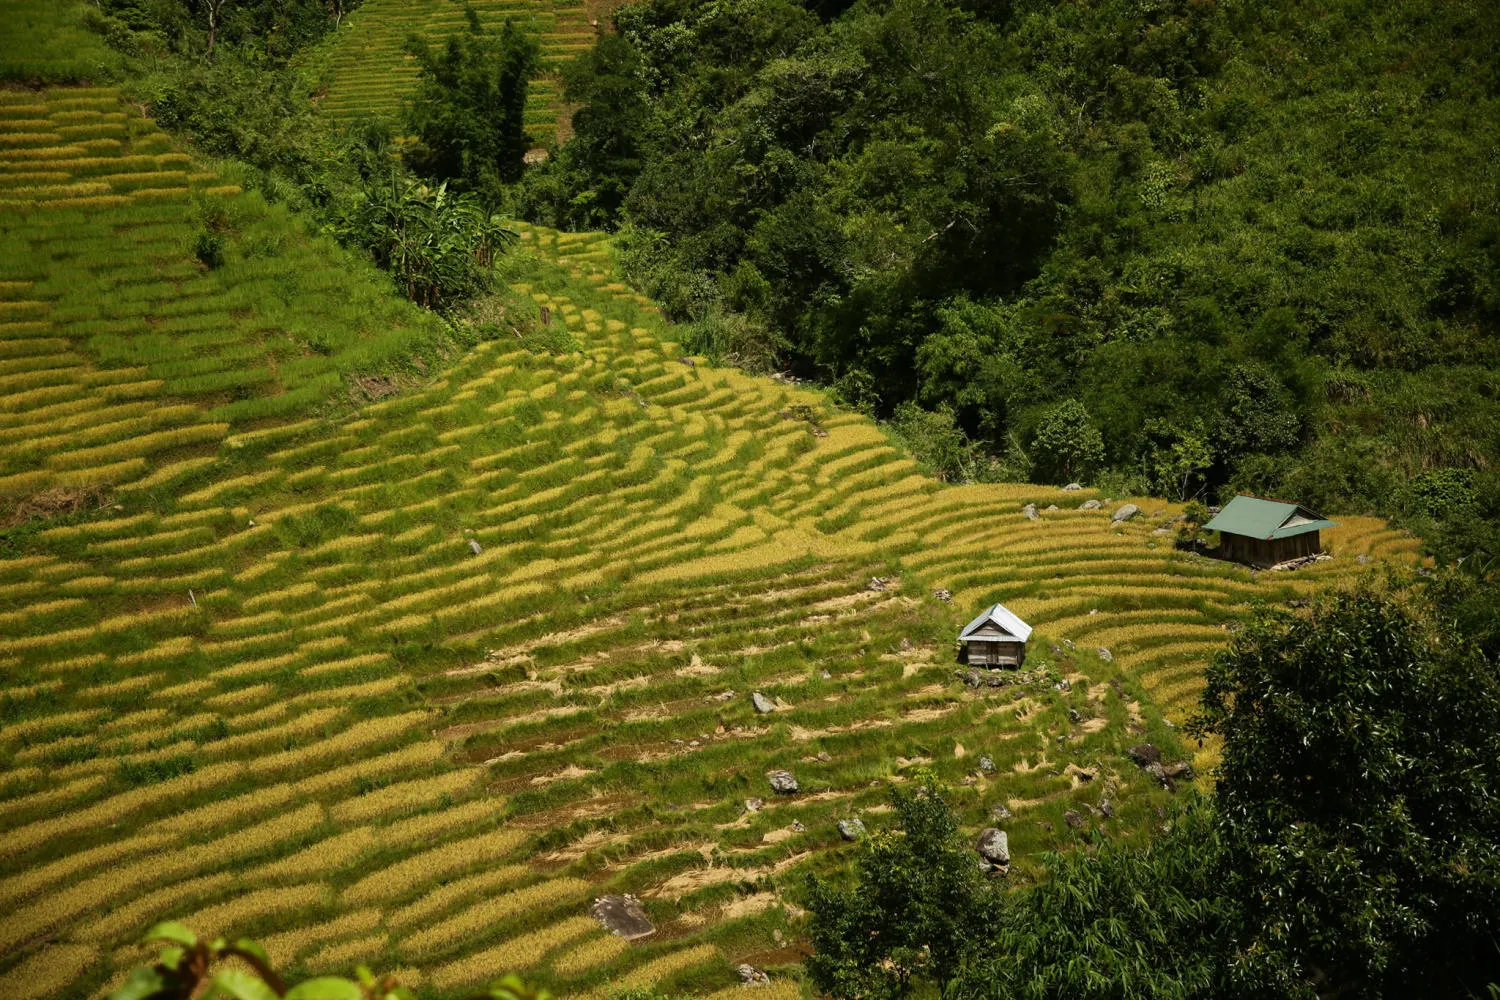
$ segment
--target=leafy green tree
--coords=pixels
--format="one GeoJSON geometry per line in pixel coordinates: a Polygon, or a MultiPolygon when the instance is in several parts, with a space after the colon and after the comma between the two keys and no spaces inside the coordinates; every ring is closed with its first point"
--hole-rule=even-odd
{"type": "Polygon", "coordinates": [[[448,192],[446,185],[429,186],[392,170],[387,181],[373,183],[355,195],[332,230],[343,240],[367,250],[378,265],[390,271],[399,290],[411,300],[429,308],[445,310],[461,304],[493,286],[493,261],[517,237],[472,194],[448,192]]]}
{"type": "Polygon", "coordinates": [[[987,943],[970,959],[950,996],[974,1000],[1184,1000],[1215,997],[1223,955],[1232,948],[1239,917],[1238,902],[1220,891],[1218,868],[1222,845],[1211,802],[1195,795],[1171,817],[1170,826],[1143,849],[1111,843],[1046,857],[1047,879],[1015,894],[987,943]]]}
{"type": "Polygon", "coordinates": [[[836,997],[898,1000],[927,984],[943,992],[956,981],[966,960],[978,949],[997,918],[1002,897],[978,869],[974,853],[964,841],[947,802],[946,793],[930,772],[918,775],[913,787],[890,786],[899,830],[870,835],[856,859],[852,884],[839,884],[814,877],[810,882],[806,899],[811,915],[809,931],[816,952],[805,961],[817,989],[836,997]]]}
{"type": "Polygon", "coordinates": [[[1246,907],[1227,980],[1250,994],[1278,981],[1290,993],[1380,997],[1480,995],[1500,967],[1500,751],[1500,677],[1478,648],[1444,625],[1424,626],[1389,596],[1341,594],[1309,617],[1266,611],[1244,628],[1209,668],[1199,728],[1225,740],[1215,797],[1225,854],[1223,892],[1246,907]]]}
{"type": "Polygon", "coordinates": [[[525,110],[530,79],[540,68],[540,47],[536,39],[508,19],[499,34],[485,30],[473,8],[466,8],[468,30],[450,36],[437,52],[416,36],[408,40],[408,51],[417,59],[422,75],[418,90],[407,109],[407,126],[418,142],[407,158],[418,171],[432,177],[454,181],[462,189],[479,193],[492,205],[498,200],[500,186],[518,181],[531,140],[525,130],[525,110]]]}
{"type": "Polygon", "coordinates": [[[1031,456],[1034,468],[1047,481],[1065,483],[1088,475],[1102,464],[1104,457],[1103,436],[1093,422],[1086,408],[1077,399],[1066,399],[1047,410],[1032,437],[1031,456]]]}

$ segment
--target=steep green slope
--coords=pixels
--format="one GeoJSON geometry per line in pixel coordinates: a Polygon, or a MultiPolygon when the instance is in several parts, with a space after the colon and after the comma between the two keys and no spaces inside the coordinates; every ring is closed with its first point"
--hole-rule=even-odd
{"type": "Polygon", "coordinates": [[[431,352],[447,336],[436,318],[392,296],[387,279],[277,207],[231,183],[233,170],[203,169],[112,89],[0,91],[0,353],[0,498],[11,502],[54,487],[78,489],[137,480],[166,455],[196,455],[231,431],[272,416],[298,413],[336,396],[352,376],[377,374],[431,352]]]}

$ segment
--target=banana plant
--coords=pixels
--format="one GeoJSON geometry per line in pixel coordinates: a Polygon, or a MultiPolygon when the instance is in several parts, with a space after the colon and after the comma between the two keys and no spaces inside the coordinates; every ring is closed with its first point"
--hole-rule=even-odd
{"type": "MultiPolygon", "coordinates": [[[[137,968],[108,1000],[318,1000],[417,1000],[416,995],[389,975],[379,976],[360,965],[353,979],[337,976],[320,976],[289,986],[274,970],[264,949],[252,940],[202,939],[181,922],[169,921],[155,925],[144,937],[145,943],[163,945],[153,966],[137,968]],[[238,960],[242,964],[224,965],[224,960],[238,960]]],[[[531,990],[516,976],[507,976],[467,1000],[552,1000],[547,990],[531,990]]]]}

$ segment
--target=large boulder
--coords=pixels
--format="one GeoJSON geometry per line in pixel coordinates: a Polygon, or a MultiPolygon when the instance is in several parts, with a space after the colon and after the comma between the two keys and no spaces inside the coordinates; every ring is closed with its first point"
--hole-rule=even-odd
{"type": "Polygon", "coordinates": [[[865,827],[861,820],[857,818],[837,821],[837,828],[842,838],[847,841],[856,841],[865,835],[865,827]]]}
{"type": "Polygon", "coordinates": [[[1186,761],[1180,761],[1163,767],[1164,774],[1175,781],[1193,781],[1196,775],[1190,764],[1186,761]]]}
{"type": "Polygon", "coordinates": [[[1001,866],[1009,865],[1010,861],[1008,846],[1008,835],[1003,831],[996,828],[987,828],[980,833],[975,849],[982,859],[992,865],[1001,866]]]}
{"type": "Polygon", "coordinates": [[[797,781],[790,771],[783,770],[774,770],[767,775],[773,791],[779,794],[792,794],[798,791],[799,786],[797,781]]]}
{"type": "Polygon", "coordinates": [[[1035,503],[1028,503],[1023,507],[1022,512],[1028,520],[1039,520],[1039,515],[1035,503]]]}
{"type": "Polygon", "coordinates": [[[627,941],[634,940],[654,934],[655,928],[646,915],[639,900],[634,895],[608,895],[596,899],[591,910],[592,915],[608,930],[627,941]]]}
{"type": "Polygon", "coordinates": [[[1135,504],[1127,503],[1116,509],[1112,516],[1112,523],[1120,523],[1129,520],[1141,512],[1139,506],[1135,504]]]}

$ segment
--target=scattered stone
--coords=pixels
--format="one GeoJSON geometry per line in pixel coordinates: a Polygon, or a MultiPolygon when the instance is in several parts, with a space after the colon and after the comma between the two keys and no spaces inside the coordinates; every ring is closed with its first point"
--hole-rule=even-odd
{"type": "Polygon", "coordinates": [[[697,748],[701,746],[700,741],[696,739],[688,742],[687,746],[691,748],[697,748]]]}
{"type": "Polygon", "coordinates": [[[997,821],[1003,821],[1012,818],[1012,814],[1007,805],[1003,803],[999,803],[991,808],[991,817],[997,821]]]}
{"type": "Polygon", "coordinates": [[[1096,510],[1101,507],[1101,503],[1096,499],[1091,499],[1081,504],[1078,509],[1081,510],[1096,510]]]}
{"type": "Polygon", "coordinates": [[[1060,508],[1056,504],[1052,504],[1043,509],[1046,512],[1051,512],[1058,511],[1060,508]]]}
{"type": "Polygon", "coordinates": [[[1211,516],[1220,513],[1222,508],[1219,506],[1214,506],[1212,505],[1207,508],[1208,512],[1211,516]]]}
{"type": "Polygon", "coordinates": [[[964,676],[964,681],[968,686],[977,688],[983,685],[984,681],[984,673],[977,668],[970,668],[964,676]]]}
{"type": "Polygon", "coordinates": [[[1368,564],[1369,560],[1367,554],[1361,553],[1357,557],[1357,561],[1359,565],[1364,565],[1368,564]]]}
{"type": "Polygon", "coordinates": [[[867,585],[867,590],[877,592],[881,592],[885,591],[891,582],[889,578],[876,576],[871,578],[867,585]]]}
{"type": "Polygon", "coordinates": [[[1028,520],[1039,520],[1039,515],[1035,504],[1028,503],[1023,507],[1022,512],[1028,520]]]}
{"type": "Polygon", "coordinates": [[[1310,606],[1310,600],[1306,598],[1293,598],[1286,602],[1287,606],[1294,608],[1305,608],[1310,606]]]}
{"type": "Polygon", "coordinates": [[[940,588],[933,591],[933,596],[940,601],[951,602],[952,598],[951,590],[940,588]]]}
{"type": "Polygon", "coordinates": [[[772,790],[779,794],[792,794],[797,792],[799,788],[796,778],[788,771],[784,770],[776,770],[769,773],[768,777],[772,790]]]}
{"type": "Polygon", "coordinates": [[[1106,662],[1113,662],[1112,652],[1107,648],[1101,647],[1097,649],[1097,653],[1100,659],[1106,662]]]}
{"type": "Polygon", "coordinates": [[[1160,527],[1155,529],[1150,533],[1154,536],[1165,536],[1173,534],[1170,528],[1160,527]]]}
{"type": "Polygon", "coordinates": [[[1069,718],[1072,723],[1077,724],[1082,722],[1082,715],[1077,709],[1071,708],[1068,711],[1069,718]]]}
{"type": "MultiPolygon", "coordinates": [[[[1274,564],[1269,568],[1273,571],[1291,571],[1320,562],[1332,560],[1332,556],[1325,553],[1316,553],[1310,555],[1274,564]]],[[[1361,564],[1367,563],[1367,558],[1363,554],[1359,558],[1361,564]]]]}
{"type": "Polygon", "coordinates": [[[1164,774],[1175,781],[1194,781],[1196,774],[1188,761],[1180,761],[1163,767],[1164,774]]]}
{"type": "Polygon", "coordinates": [[[846,841],[857,841],[866,833],[865,826],[859,818],[837,821],[837,828],[842,838],[846,841]]]}
{"type": "Polygon", "coordinates": [[[678,358],[678,362],[689,367],[696,367],[696,363],[692,357],[685,356],[678,358]]]}
{"type": "Polygon", "coordinates": [[[1101,814],[1107,819],[1113,817],[1114,813],[1113,807],[1109,799],[1101,799],[1098,807],[1101,814]]]}
{"type": "Polygon", "coordinates": [[[759,987],[769,985],[770,979],[766,973],[748,964],[742,964],[737,967],[736,971],[743,985],[753,987],[759,987]]]}
{"type": "Polygon", "coordinates": [[[805,827],[800,820],[796,820],[794,819],[790,825],[790,828],[793,832],[798,833],[805,832],[805,827]]]}
{"type": "Polygon", "coordinates": [[[753,692],[751,698],[755,711],[761,714],[769,714],[776,711],[776,707],[774,703],[759,692],[753,692]]]}
{"type": "Polygon", "coordinates": [[[1071,691],[1071,683],[1065,677],[1054,685],[1054,689],[1060,692],[1067,693],[1071,691]]]}
{"type": "Polygon", "coordinates": [[[1051,652],[1055,655],[1060,656],[1063,651],[1061,647],[1055,643],[1051,643],[1049,644],[1051,652]]]}
{"type": "Polygon", "coordinates": [[[1165,770],[1159,762],[1154,762],[1144,766],[1144,771],[1155,780],[1164,788],[1170,790],[1174,789],[1172,780],[1165,772],[1165,770]]]}
{"type": "Polygon", "coordinates": [[[592,916],[611,932],[628,941],[646,937],[655,933],[655,928],[646,915],[640,902],[634,895],[607,895],[596,899],[591,909],[592,916]]]}
{"type": "Polygon", "coordinates": [[[1065,491],[1080,491],[1083,487],[1078,482],[1072,482],[1061,488],[1065,491]]]}
{"type": "Polygon", "coordinates": [[[832,758],[828,752],[824,751],[820,751],[816,756],[816,760],[820,762],[830,762],[832,758]]]}
{"type": "Polygon", "coordinates": [[[712,695],[708,696],[708,700],[722,703],[732,701],[736,693],[734,690],[727,690],[716,695],[712,695]]]}
{"type": "Polygon", "coordinates": [[[1006,682],[1006,678],[1003,674],[996,672],[991,672],[986,675],[985,680],[986,685],[991,688],[999,688],[1005,686],[1006,682]]]}
{"type": "Polygon", "coordinates": [[[1000,866],[1009,866],[1010,858],[1008,847],[1008,835],[1004,831],[991,827],[982,831],[977,840],[976,849],[981,858],[993,865],[1000,866]]]}
{"type": "Polygon", "coordinates": [[[987,755],[980,755],[977,762],[980,771],[987,773],[992,773],[996,771],[996,766],[992,758],[987,755]]]}
{"type": "Polygon", "coordinates": [[[1064,813],[1064,821],[1070,828],[1077,829],[1082,827],[1086,822],[1081,814],[1074,810],[1070,810],[1064,813]]]}
{"type": "Polygon", "coordinates": [[[758,812],[764,807],[764,800],[756,797],[744,799],[744,806],[747,812],[753,813],[758,812]]]}
{"type": "Polygon", "coordinates": [[[1127,756],[1139,766],[1144,768],[1152,764],[1160,764],[1162,758],[1160,750],[1150,743],[1140,743],[1127,748],[1127,756]]]}
{"type": "Polygon", "coordinates": [[[468,542],[468,547],[473,555],[480,555],[484,551],[481,545],[476,539],[470,539],[468,542]]]}
{"type": "Polygon", "coordinates": [[[832,678],[832,674],[827,670],[825,669],[820,672],[821,679],[825,680],[829,680],[832,678]]]}
{"type": "Polygon", "coordinates": [[[256,521],[253,518],[248,520],[247,526],[252,528],[258,526],[256,521]]]}
{"type": "Polygon", "coordinates": [[[903,637],[899,644],[899,647],[902,652],[908,652],[912,650],[915,644],[908,638],[903,637]]]}
{"type": "Polygon", "coordinates": [[[1125,504],[1116,510],[1112,516],[1112,523],[1120,523],[1129,520],[1141,511],[1137,504],[1125,504]]]}

